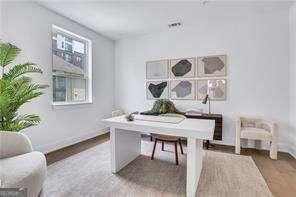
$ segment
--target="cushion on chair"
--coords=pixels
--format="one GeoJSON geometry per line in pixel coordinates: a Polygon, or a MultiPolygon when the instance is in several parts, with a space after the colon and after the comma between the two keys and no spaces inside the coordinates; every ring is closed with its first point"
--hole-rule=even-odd
{"type": "Polygon", "coordinates": [[[248,127],[244,127],[243,129],[242,127],[241,134],[241,138],[251,139],[264,140],[271,140],[272,135],[271,134],[270,132],[264,129],[258,128],[248,127]]]}
{"type": "Polygon", "coordinates": [[[33,149],[30,141],[28,137],[25,135],[19,132],[6,132],[0,131],[0,142],[1,146],[0,151],[0,159],[12,157],[18,155],[24,154],[32,151],[33,149]]]}
{"type": "Polygon", "coordinates": [[[241,122],[241,126],[244,127],[256,127],[256,121],[255,120],[251,120],[245,121],[247,120],[242,120],[241,122]]]}
{"type": "Polygon", "coordinates": [[[153,137],[159,140],[170,141],[178,141],[179,139],[179,137],[166,135],[156,134],[152,134],[153,137]]]}
{"type": "Polygon", "coordinates": [[[27,197],[37,197],[40,192],[42,188],[42,185],[45,179],[46,175],[46,160],[44,155],[39,152],[36,151],[0,160],[1,172],[0,171],[1,187],[8,188],[13,188],[18,187],[27,188],[28,193],[27,197]]]}

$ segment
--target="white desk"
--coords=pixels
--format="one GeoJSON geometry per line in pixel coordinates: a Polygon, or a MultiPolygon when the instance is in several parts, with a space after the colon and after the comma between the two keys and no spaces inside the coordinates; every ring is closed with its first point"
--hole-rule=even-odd
{"type": "Polygon", "coordinates": [[[191,197],[195,196],[202,167],[203,151],[203,140],[212,140],[214,131],[215,124],[214,120],[186,119],[178,123],[173,123],[148,121],[142,120],[143,116],[137,114],[139,120],[127,121],[124,116],[120,116],[102,120],[108,126],[110,126],[111,140],[111,169],[113,173],[117,172],[141,154],[141,132],[153,133],[184,137],[187,137],[187,169],[186,192],[186,196],[191,197]]]}

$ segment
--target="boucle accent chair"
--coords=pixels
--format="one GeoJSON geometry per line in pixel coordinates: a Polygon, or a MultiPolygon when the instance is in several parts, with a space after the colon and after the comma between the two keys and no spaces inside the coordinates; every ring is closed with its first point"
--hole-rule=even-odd
{"type": "Polygon", "coordinates": [[[115,117],[120,116],[125,114],[123,110],[119,109],[117,110],[112,111],[112,117],[115,117]]]}
{"type": "Polygon", "coordinates": [[[241,146],[240,144],[241,140],[242,139],[263,140],[270,141],[271,146],[270,147],[270,158],[273,159],[277,159],[277,143],[278,135],[277,126],[275,122],[261,118],[251,117],[243,117],[241,116],[237,118],[236,123],[236,143],[235,152],[236,154],[240,154],[240,150],[241,146]]]}
{"type": "Polygon", "coordinates": [[[13,132],[0,132],[0,165],[1,169],[0,174],[0,188],[27,188],[27,197],[37,197],[41,191],[43,183],[46,177],[46,161],[45,156],[41,152],[33,151],[31,143],[27,136],[21,133],[13,132]]]}

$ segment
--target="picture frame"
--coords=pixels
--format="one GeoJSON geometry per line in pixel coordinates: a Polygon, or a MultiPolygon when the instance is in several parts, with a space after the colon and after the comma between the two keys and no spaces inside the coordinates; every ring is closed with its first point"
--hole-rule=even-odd
{"type": "Polygon", "coordinates": [[[158,81],[147,81],[146,84],[146,97],[148,100],[161,99],[168,99],[169,97],[169,81],[165,80],[162,80],[158,81]]]}
{"type": "Polygon", "coordinates": [[[181,79],[183,80],[171,80],[170,83],[170,99],[175,100],[195,100],[196,98],[196,84],[195,80],[185,79],[181,79]]]}
{"type": "Polygon", "coordinates": [[[170,78],[191,78],[195,77],[196,63],[196,58],[194,57],[190,58],[186,58],[172,59],[170,60],[169,71],[170,78]]]}
{"type": "Polygon", "coordinates": [[[197,77],[225,77],[227,74],[227,68],[228,64],[227,59],[227,55],[213,55],[209,56],[205,56],[197,57],[197,66],[196,70],[198,71],[197,73],[197,77]]]}
{"type": "Polygon", "coordinates": [[[161,60],[147,61],[146,64],[146,79],[167,79],[169,77],[168,74],[169,60],[165,59],[161,60]]]}
{"type": "Polygon", "coordinates": [[[204,95],[208,94],[211,100],[220,101],[226,100],[227,96],[227,80],[224,78],[216,78],[214,79],[203,79],[197,80],[196,88],[197,100],[201,100],[206,96],[204,95]]]}

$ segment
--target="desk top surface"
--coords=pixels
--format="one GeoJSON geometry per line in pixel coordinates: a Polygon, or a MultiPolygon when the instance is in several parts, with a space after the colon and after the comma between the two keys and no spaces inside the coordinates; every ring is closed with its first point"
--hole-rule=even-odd
{"type": "Polygon", "coordinates": [[[124,115],[122,116],[114,117],[102,120],[106,125],[112,128],[127,130],[132,130],[142,132],[147,132],[161,134],[177,136],[184,137],[190,137],[200,139],[205,139],[212,140],[214,131],[215,124],[215,120],[210,120],[196,119],[186,118],[179,122],[175,123],[164,121],[159,120],[157,116],[151,116],[135,115],[135,121],[127,121],[124,115]],[[146,116],[148,120],[143,120],[146,116]]]}

